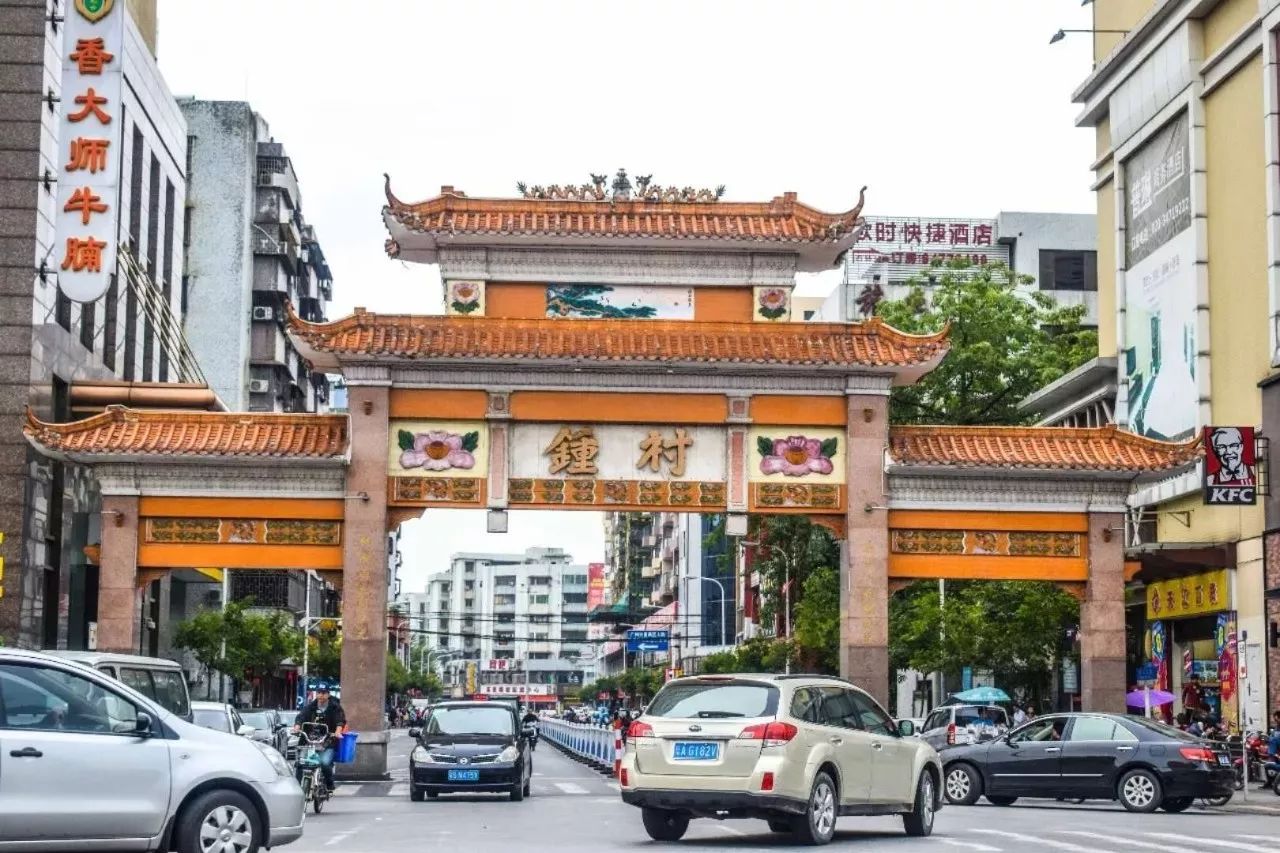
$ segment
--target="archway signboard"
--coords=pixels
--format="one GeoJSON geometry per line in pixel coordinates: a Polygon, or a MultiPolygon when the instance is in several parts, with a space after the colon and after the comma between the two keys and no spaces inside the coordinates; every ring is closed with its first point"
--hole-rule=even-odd
{"type": "Polygon", "coordinates": [[[885,701],[889,690],[888,597],[891,584],[924,577],[1047,579],[1074,586],[1082,598],[1082,688],[1085,707],[1123,710],[1123,537],[1114,537],[1132,481],[1195,464],[1199,447],[1154,442],[1110,429],[889,427],[887,397],[892,386],[913,383],[946,357],[947,335],[909,336],[874,320],[857,323],[805,323],[790,310],[796,273],[831,268],[859,237],[861,202],[845,214],[821,214],[789,193],[764,203],[721,202],[717,193],[655,187],[619,174],[614,183],[525,189],[520,198],[474,199],[448,186],[427,202],[406,205],[389,192],[385,212],[392,258],[440,265],[446,308],[444,316],[379,315],[362,310],[324,325],[287,317],[288,332],[315,369],[343,374],[350,398],[346,416],[114,411],[75,424],[28,423],[27,437],[40,451],[96,467],[104,494],[99,646],[123,651],[136,648],[137,581],[151,571],[191,564],[318,568],[342,573],[344,705],[361,736],[357,773],[384,772],[387,742],[382,731],[387,573],[384,540],[389,527],[434,508],[648,510],[728,513],[806,513],[839,534],[843,550],[841,671],[885,701]]]}

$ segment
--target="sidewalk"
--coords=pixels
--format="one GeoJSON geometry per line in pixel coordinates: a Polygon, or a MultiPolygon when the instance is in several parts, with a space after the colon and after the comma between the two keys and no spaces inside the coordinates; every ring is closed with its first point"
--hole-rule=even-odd
{"type": "Polygon", "coordinates": [[[1280,816],[1280,797],[1268,788],[1250,787],[1247,801],[1242,797],[1241,792],[1237,792],[1229,803],[1221,807],[1196,807],[1199,811],[1280,816]]]}

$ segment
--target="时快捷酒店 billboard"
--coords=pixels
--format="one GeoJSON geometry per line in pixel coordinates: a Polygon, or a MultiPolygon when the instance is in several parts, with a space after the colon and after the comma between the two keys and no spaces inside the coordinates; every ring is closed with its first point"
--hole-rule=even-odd
{"type": "Polygon", "coordinates": [[[1197,299],[1194,269],[1196,245],[1192,220],[1188,116],[1184,113],[1151,136],[1123,163],[1125,208],[1125,341],[1122,355],[1128,387],[1128,426],[1133,432],[1159,439],[1188,438],[1197,428],[1198,393],[1195,377],[1197,299]]]}

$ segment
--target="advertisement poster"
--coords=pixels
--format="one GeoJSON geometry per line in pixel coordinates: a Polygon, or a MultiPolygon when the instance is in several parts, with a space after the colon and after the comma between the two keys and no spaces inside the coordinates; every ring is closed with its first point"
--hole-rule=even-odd
{"type": "Polygon", "coordinates": [[[1218,615],[1215,636],[1215,646],[1218,657],[1218,679],[1220,687],[1220,713],[1222,721],[1226,723],[1232,733],[1239,733],[1239,694],[1237,682],[1237,636],[1236,615],[1234,611],[1218,615]]]}
{"type": "Polygon", "coordinates": [[[588,578],[587,611],[591,611],[605,603],[606,582],[605,575],[605,568],[603,563],[590,563],[588,567],[588,578]]]}
{"type": "MultiPolygon", "coordinates": [[[[1156,678],[1151,687],[1156,690],[1170,691],[1169,651],[1167,631],[1165,622],[1156,620],[1148,623],[1146,639],[1146,656],[1156,668],[1156,678]]],[[[1159,716],[1167,720],[1171,718],[1172,704],[1167,704],[1158,708],[1159,716]]]]}
{"type": "Polygon", "coordinates": [[[1206,504],[1229,505],[1252,505],[1256,503],[1256,445],[1254,428],[1245,426],[1209,426],[1204,431],[1205,458],[1204,471],[1204,498],[1206,504]]]}
{"type": "Polygon", "coordinates": [[[1186,438],[1196,430],[1199,398],[1195,376],[1197,298],[1194,270],[1196,248],[1190,203],[1189,138],[1187,117],[1183,115],[1155,134],[1124,163],[1126,244],[1124,368],[1128,379],[1129,428],[1140,435],[1169,440],[1186,438]]]}

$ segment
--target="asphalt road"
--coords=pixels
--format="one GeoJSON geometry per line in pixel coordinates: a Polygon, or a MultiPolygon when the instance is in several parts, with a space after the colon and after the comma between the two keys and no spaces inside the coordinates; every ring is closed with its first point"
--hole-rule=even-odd
{"type": "MultiPolygon", "coordinates": [[[[345,784],[320,816],[308,815],[304,839],[283,849],[293,853],[396,853],[437,849],[482,853],[511,853],[631,851],[662,848],[721,849],[736,851],[778,850],[796,846],[789,838],[773,835],[762,821],[694,821],[682,843],[667,845],[651,842],[641,826],[638,810],[622,803],[611,780],[574,762],[543,741],[536,752],[532,796],[517,804],[502,796],[448,797],[415,804],[408,801],[407,758],[411,743],[402,730],[393,733],[390,783],[345,784]]],[[[1038,801],[1001,808],[985,805],[943,808],[930,839],[910,839],[904,836],[900,818],[842,818],[829,851],[974,851],[978,853],[1144,853],[1149,850],[1174,853],[1280,853],[1280,799],[1268,792],[1251,797],[1251,811],[1193,809],[1183,814],[1132,815],[1113,804],[1064,805],[1038,801]]]]}

